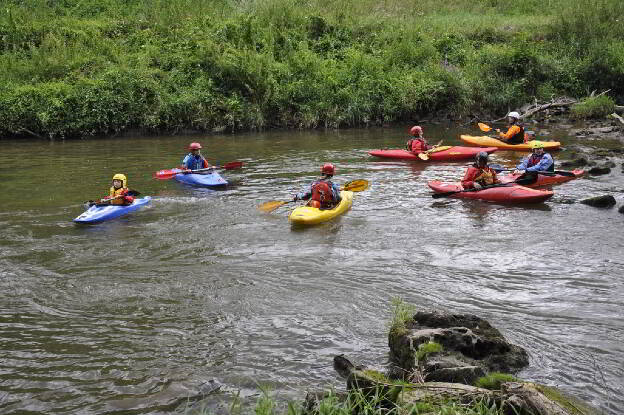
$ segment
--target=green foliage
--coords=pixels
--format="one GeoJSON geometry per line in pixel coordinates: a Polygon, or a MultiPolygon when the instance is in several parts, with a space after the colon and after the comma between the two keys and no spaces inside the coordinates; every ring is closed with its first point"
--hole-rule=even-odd
{"type": "Polygon", "coordinates": [[[419,345],[416,355],[416,360],[421,361],[425,359],[429,354],[442,352],[443,346],[435,342],[430,341],[427,343],[423,343],[419,345]]]}
{"type": "Polygon", "coordinates": [[[575,104],[571,107],[571,113],[572,117],[577,119],[598,118],[603,117],[614,112],[615,108],[615,103],[613,99],[606,95],[602,95],[597,97],[590,97],[579,103],[575,104]]]}
{"type": "Polygon", "coordinates": [[[415,313],[415,306],[406,303],[400,298],[392,298],[392,320],[390,326],[390,330],[391,334],[396,335],[401,335],[407,331],[407,324],[413,317],[415,313]]]}
{"type": "Polygon", "coordinates": [[[502,384],[506,382],[514,382],[518,380],[512,375],[496,372],[494,372],[480,378],[475,382],[475,386],[491,390],[500,390],[502,384]]]}
{"type": "Polygon", "coordinates": [[[581,4],[579,0],[487,0],[442,3],[432,0],[360,0],[311,0],[303,4],[295,0],[148,0],[5,0],[0,15],[0,133],[7,136],[34,135],[49,137],[72,137],[107,134],[135,127],[148,131],[229,131],[283,127],[300,128],[364,126],[411,119],[441,112],[463,114],[479,111],[501,112],[534,99],[563,94],[582,96],[590,90],[607,90],[616,100],[624,99],[624,26],[617,21],[624,13],[624,1],[604,0],[581,4]]]}

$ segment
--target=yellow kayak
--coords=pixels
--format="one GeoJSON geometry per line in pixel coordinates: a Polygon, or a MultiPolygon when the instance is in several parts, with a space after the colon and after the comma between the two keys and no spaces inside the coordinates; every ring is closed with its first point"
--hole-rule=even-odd
{"type": "Polygon", "coordinates": [[[305,206],[298,207],[293,210],[289,216],[289,220],[292,224],[311,225],[322,223],[327,221],[344,213],[349,210],[352,204],[353,195],[353,191],[341,191],[340,195],[342,199],[340,203],[333,209],[323,210],[316,208],[305,206]]]}
{"type": "MultiPolygon", "coordinates": [[[[520,144],[509,144],[495,138],[487,136],[482,136],[460,135],[460,138],[464,143],[475,146],[488,147],[495,147],[504,150],[508,150],[531,151],[531,141],[520,144]]],[[[560,142],[546,141],[542,141],[544,145],[544,150],[555,150],[560,148],[561,144],[560,142]]]]}

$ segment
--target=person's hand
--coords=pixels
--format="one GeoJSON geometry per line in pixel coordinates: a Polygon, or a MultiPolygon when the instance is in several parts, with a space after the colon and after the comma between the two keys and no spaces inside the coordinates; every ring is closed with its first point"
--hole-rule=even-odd
{"type": "Polygon", "coordinates": [[[525,172],[522,170],[517,169],[513,171],[513,174],[522,174],[525,172]]]}
{"type": "Polygon", "coordinates": [[[473,182],[473,187],[478,190],[481,189],[482,189],[483,186],[480,184],[476,182],[474,184],[473,182]]]}
{"type": "Polygon", "coordinates": [[[498,128],[494,130],[498,133],[500,133],[500,129],[499,130],[498,128]]]}

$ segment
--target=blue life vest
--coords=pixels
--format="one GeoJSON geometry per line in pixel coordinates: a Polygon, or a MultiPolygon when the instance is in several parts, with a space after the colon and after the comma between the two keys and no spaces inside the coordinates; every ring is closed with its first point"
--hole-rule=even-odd
{"type": "Polygon", "coordinates": [[[193,170],[204,168],[205,164],[204,165],[205,160],[203,156],[199,155],[195,156],[191,153],[188,153],[184,158],[182,162],[182,165],[187,168],[193,170]]]}

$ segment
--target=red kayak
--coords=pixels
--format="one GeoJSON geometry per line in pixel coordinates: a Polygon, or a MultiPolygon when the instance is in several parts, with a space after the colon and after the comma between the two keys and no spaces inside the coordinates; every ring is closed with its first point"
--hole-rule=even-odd
{"type": "MultiPolygon", "coordinates": [[[[495,147],[487,147],[483,148],[455,146],[443,146],[433,151],[428,151],[427,154],[430,161],[451,161],[473,159],[477,153],[483,151],[490,153],[494,152],[498,149],[495,147]]],[[[418,155],[406,150],[398,149],[390,149],[386,150],[377,150],[369,151],[370,155],[383,158],[411,160],[421,160],[418,155]]]]}
{"type": "MultiPolygon", "coordinates": [[[[533,189],[518,185],[507,185],[488,188],[476,191],[466,191],[450,195],[447,197],[473,199],[477,199],[490,202],[510,204],[521,203],[538,203],[543,202],[553,196],[555,192],[549,191],[533,189]]],[[[437,193],[443,193],[464,190],[460,183],[444,183],[437,180],[428,182],[428,186],[437,193]]]]}
{"type": "MultiPolygon", "coordinates": [[[[536,188],[543,187],[566,182],[580,177],[585,174],[585,170],[577,169],[570,172],[559,172],[555,171],[554,174],[537,174],[537,179],[535,183],[524,185],[527,187],[536,188]],[[567,173],[565,175],[559,173],[567,173]]],[[[510,174],[497,177],[501,183],[511,183],[523,175],[521,174],[510,174]]]]}

